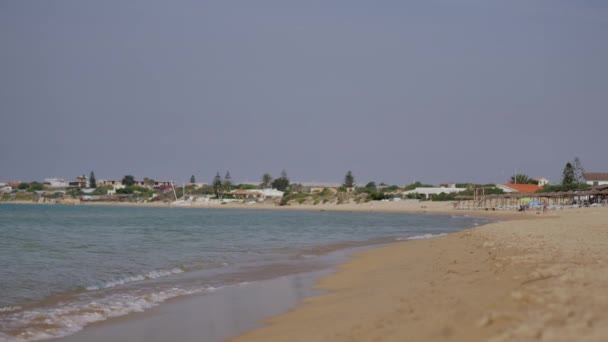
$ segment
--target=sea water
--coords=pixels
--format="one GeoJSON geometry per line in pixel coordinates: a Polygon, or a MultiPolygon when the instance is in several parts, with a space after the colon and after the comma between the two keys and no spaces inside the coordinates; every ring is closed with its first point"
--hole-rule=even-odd
{"type": "Polygon", "coordinates": [[[202,294],[224,287],[328,267],[330,261],[323,256],[337,249],[409,239],[433,237],[484,223],[484,219],[443,215],[380,213],[325,212],[123,207],[24,205],[1,204],[0,209],[0,341],[24,341],[41,340],[69,335],[94,322],[145,310],[171,298],[192,294],[202,294]]]}

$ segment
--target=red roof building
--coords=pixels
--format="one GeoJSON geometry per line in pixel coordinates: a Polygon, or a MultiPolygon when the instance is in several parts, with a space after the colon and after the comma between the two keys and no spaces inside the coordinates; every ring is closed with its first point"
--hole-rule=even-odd
{"type": "Polygon", "coordinates": [[[536,193],[537,191],[541,189],[541,187],[537,185],[533,184],[517,184],[508,183],[504,184],[501,184],[497,186],[507,193],[513,193],[515,192],[519,193],[530,194],[536,193]]]}

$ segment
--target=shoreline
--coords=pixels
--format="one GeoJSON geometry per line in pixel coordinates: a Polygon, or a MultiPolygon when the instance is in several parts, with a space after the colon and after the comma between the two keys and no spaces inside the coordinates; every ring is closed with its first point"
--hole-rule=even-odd
{"type": "Polygon", "coordinates": [[[266,325],[229,340],[238,342],[263,341],[370,341],[374,340],[393,341],[521,341],[554,340],[600,341],[608,337],[608,296],[604,290],[608,284],[608,256],[604,255],[608,244],[608,207],[573,209],[543,216],[544,221],[528,214],[525,220],[506,220],[472,228],[431,239],[409,241],[356,253],[334,273],[322,278],[314,287],[326,293],[305,299],[296,309],[263,321],[266,325]]]}
{"type": "MultiPolygon", "coordinates": [[[[175,339],[182,341],[224,341],[232,339],[256,329],[264,327],[264,322],[274,316],[297,310],[306,300],[329,291],[317,286],[323,278],[337,274],[344,264],[349,262],[360,252],[420,241],[416,239],[406,239],[375,244],[342,248],[329,253],[341,255],[341,260],[320,270],[310,271],[253,282],[244,286],[229,286],[214,293],[195,294],[171,299],[154,308],[141,313],[135,313],[109,320],[97,322],[74,334],[54,341],[78,342],[84,341],[124,340],[148,342],[175,339]],[[224,320],[232,321],[236,319],[241,322],[238,328],[227,331],[226,324],[205,309],[214,302],[221,315],[226,309],[223,305],[236,296],[243,302],[238,304],[229,304],[239,306],[239,311],[232,311],[234,317],[224,316],[224,320]],[[208,322],[199,322],[204,325],[213,322],[219,327],[210,328],[206,331],[193,323],[192,317],[204,317],[208,322]],[[255,296],[262,296],[263,300],[252,304],[246,293],[253,293],[249,286],[257,288],[255,296]],[[280,287],[289,279],[298,279],[297,294],[293,295],[294,287],[280,287]],[[243,315],[241,312],[247,312],[253,304],[256,312],[243,315]],[[285,301],[284,295],[291,293],[290,299],[285,301]],[[187,330],[187,334],[176,332],[180,330],[187,330]],[[247,321],[246,328],[242,327],[243,321],[247,321]],[[149,330],[156,331],[149,334],[149,330]],[[159,319],[161,315],[165,320],[159,319]]],[[[474,229],[473,225],[465,230],[474,229]]],[[[408,211],[403,214],[413,214],[408,211]]],[[[441,215],[445,213],[430,213],[441,215]]]]}
{"type": "MultiPolygon", "coordinates": [[[[381,205],[376,205],[372,207],[363,207],[360,205],[351,206],[347,205],[341,205],[339,210],[330,210],[335,209],[336,205],[330,207],[326,206],[322,209],[314,208],[318,210],[311,209],[306,206],[289,207],[261,206],[255,208],[255,210],[287,210],[326,211],[351,212],[367,212],[390,213],[406,213],[441,215],[461,215],[476,216],[486,218],[490,217],[509,221],[522,219],[536,221],[537,218],[549,218],[556,215],[537,215],[531,212],[524,213],[512,212],[478,211],[461,211],[459,210],[445,211],[442,206],[426,207],[424,211],[418,211],[418,207],[411,210],[401,210],[404,208],[397,208],[391,203],[382,202],[381,205]],[[382,207],[383,203],[390,204],[382,207]],[[482,213],[486,215],[475,215],[482,213]]],[[[91,327],[96,332],[100,332],[106,336],[105,333],[117,333],[115,327],[115,323],[122,327],[123,330],[128,328],[131,322],[137,323],[140,319],[141,315],[147,316],[148,310],[142,314],[132,314],[122,317],[92,324],[91,326],[82,331],[58,340],[80,341],[85,340],[89,340],[92,338],[89,332],[91,327]],[[88,336],[85,338],[81,337],[88,336]]],[[[175,298],[163,303],[159,307],[149,310],[152,312],[164,312],[168,309],[167,305],[175,310],[179,310],[179,305],[171,303],[184,303],[181,299],[205,297],[209,294],[196,294],[183,297],[175,298]]],[[[303,304],[307,303],[310,298],[302,300],[308,296],[301,296],[295,305],[284,307],[276,312],[259,316],[253,321],[259,323],[261,317],[265,317],[279,314],[288,310],[297,311],[303,304]]],[[[345,266],[351,263],[351,261],[359,258],[359,252],[352,256],[352,255],[338,267],[332,266],[330,277],[340,274],[345,266]]],[[[320,291],[332,293],[332,289],[324,288],[323,284],[326,277],[321,279],[315,278],[310,285],[317,284],[313,287],[311,286],[310,291],[320,291]]],[[[408,243],[407,247],[414,243],[419,243],[415,240],[409,240],[405,241],[397,241],[388,243],[387,247],[369,246],[365,249],[373,250],[388,248],[392,246],[408,243]]],[[[218,205],[214,206],[201,207],[211,209],[254,209],[247,205],[218,205]]],[[[260,325],[251,325],[248,329],[242,330],[235,330],[233,335],[240,333],[246,333],[242,336],[248,336],[248,330],[258,327],[260,325]]],[[[450,233],[447,237],[468,231],[478,229],[486,225],[468,228],[462,231],[454,233],[450,233]]],[[[129,340],[134,340],[136,336],[131,332],[129,340]]],[[[421,241],[429,241],[446,237],[436,237],[430,240],[418,240],[421,241]]],[[[175,325],[177,321],[174,321],[168,325],[175,325]]],[[[278,281],[281,277],[272,280],[278,281]]],[[[273,318],[264,321],[271,321],[275,318],[273,318]]],[[[155,206],[149,206],[143,205],[146,207],[157,207],[155,206]]],[[[97,203],[90,206],[97,206],[97,203]]],[[[122,330],[121,334],[126,332],[122,330]]],[[[35,203],[26,203],[29,204],[37,204],[35,203]]],[[[262,330],[266,328],[262,326],[262,330]]],[[[88,206],[88,203],[83,206],[88,206]]],[[[558,212],[551,212],[555,214],[558,212]]]]}
{"type": "Polygon", "coordinates": [[[0,204],[56,206],[111,207],[130,207],[153,208],[211,209],[242,210],[297,211],[324,212],[322,211],[337,212],[402,213],[429,214],[463,216],[468,216],[484,218],[513,219],[521,219],[535,215],[544,216],[563,211],[548,211],[544,213],[533,211],[521,212],[510,210],[462,210],[454,209],[453,201],[437,202],[430,201],[416,202],[405,201],[397,202],[389,202],[375,201],[364,203],[345,203],[341,204],[329,203],[312,205],[306,204],[279,206],[269,203],[257,203],[253,204],[239,203],[183,205],[174,205],[152,202],[147,203],[115,202],[57,203],[40,203],[25,201],[7,201],[0,204]]]}
{"type": "MultiPolygon", "coordinates": [[[[320,251],[324,256],[329,251],[331,255],[331,253],[351,253],[348,251],[359,249],[358,245],[362,248],[373,248],[378,246],[377,242],[373,242],[376,240],[371,240],[367,243],[362,244],[356,243],[349,243],[344,245],[336,250],[334,247],[330,246],[326,247],[322,246],[315,248],[316,250],[312,252],[314,254],[320,251]]],[[[131,319],[133,314],[129,314],[121,318],[113,318],[108,320],[104,323],[99,323],[105,326],[109,326],[113,325],[112,322],[127,322],[131,319]]],[[[327,265],[322,269],[329,270],[333,270],[338,263],[332,263],[331,265],[327,265]]],[[[200,294],[196,294],[184,296],[185,297],[193,298],[207,295],[204,293],[200,294]]],[[[397,240],[387,240],[380,245],[388,244],[392,243],[397,240]]],[[[163,300],[163,302],[172,302],[175,298],[167,300],[163,300]]],[[[271,279],[278,280],[283,276],[278,276],[271,279]]],[[[242,208],[236,207],[229,207],[228,209],[240,209],[242,208]]],[[[90,324],[90,323],[86,326],[96,326],[97,323],[90,324]]],[[[263,317],[256,316],[255,322],[263,317]]],[[[20,204],[33,205],[37,205],[30,203],[22,203],[20,204]]],[[[235,335],[244,331],[235,331],[235,335]]],[[[158,306],[164,307],[166,303],[163,303],[158,306]]],[[[133,317],[139,316],[140,315],[135,313],[133,317]]],[[[226,212],[226,213],[221,215],[231,215],[226,212]]],[[[302,272],[306,273],[307,271],[295,271],[298,272],[302,272]]],[[[347,259],[345,259],[339,262],[341,263],[347,259]]],[[[293,274],[293,269],[289,274],[293,274]]],[[[85,333],[89,328],[85,328],[85,333]]],[[[35,207],[30,210],[36,210],[35,207]]],[[[42,210],[46,210],[41,207],[40,208],[42,210]]],[[[226,208],[223,206],[219,208],[226,208]]],[[[470,222],[471,226],[474,224],[470,222]]],[[[264,208],[257,208],[260,209],[266,209],[264,208]]],[[[478,223],[482,223],[476,220],[478,223]]],[[[155,310],[153,308],[149,310],[155,310]]],[[[217,209],[215,208],[209,208],[212,209],[217,209]]],[[[447,219],[450,220],[449,216],[447,219]]],[[[10,211],[11,209],[7,209],[10,211]]],[[[455,221],[458,222],[459,220],[455,221]]],[[[367,212],[367,210],[364,211],[367,212]]],[[[73,208],[76,209],[78,208],[73,208]]],[[[351,211],[353,210],[348,210],[351,211]]],[[[384,212],[386,211],[381,211],[384,212]]],[[[288,309],[290,308],[285,308],[288,309]]],[[[275,314],[277,313],[272,313],[275,314]]],[[[64,337],[67,338],[69,337],[64,337]]],[[[63,339],[58,339],[61,340],[63,339]]]]}

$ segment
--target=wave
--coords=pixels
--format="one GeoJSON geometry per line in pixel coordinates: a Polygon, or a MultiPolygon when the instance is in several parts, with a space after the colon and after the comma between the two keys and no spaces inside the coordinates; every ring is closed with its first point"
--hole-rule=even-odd
{"type": "Polygon", "coordinates": [[[0,307],[0,313],[16,311],[22,309],[22,307],[20,306],[8,306],[6,307],[0,307]]]}
{"type": "Polygon", "coordinates": [[[426,239],[438,237],[447,235],[447,233],[442,233],[436,234],[426,233],[426,234],[410,236],[411,237],[401,238],[397,238],[398,241],[409,240],[413,240],[426,239]]]}
{"type": "Polygon", "coordinates": [[[185,271],[180,268],[174,268],[170,270],[157,270],[153,271],[140,275],[131,276],[108,282],[99,286],[100,285],[89,286],[85,289],[90,291],[109,288],[130,283],[150,279],[154,279],[182,273],[185,271]]]}
{"type": "Polygon", "coordinates": [[[174,287],[170,289],[152,293],[137,294],[116,294],[99,299],[85,302],[62,303],[55,307],[35,309],[9,314],[7,322],[11,322],[11,328],[18,328],[19,334],[15,336],[10,336],[0,333],[0,342],[11,342],[36,341],[45,339],[65,337],[83,329],[86,325],[114,317],[122,316],[135,312],[140,312],[156,306],[169,299],[180,296],[213,291],[218,288],[206,287],[188,290],[174,287]]]}

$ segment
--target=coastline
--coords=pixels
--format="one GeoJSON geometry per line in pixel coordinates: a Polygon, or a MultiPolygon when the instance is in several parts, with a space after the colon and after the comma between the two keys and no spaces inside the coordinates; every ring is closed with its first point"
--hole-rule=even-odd
{"type": "Polygon", "coordinates": [[[265,321],[265,326],[236,337],[231,341],[404,341],[539,341],[600,341],[608,336],[608,296],[605,291],[608,281],[608,207],[574,209],[550,213],[542,219],[506,220],[427,240],[408,241],[357,253],[335,273],[321,279],[315,288],[328,292],[305,300],[296,309],[265,321]]]}
{"type": "MultiPolygon", "coordinates": [[[[395,242],[397,238],[398,239],[404,238],[408,236],[407,234],[402,237],[395,237],[391,239],[380,239],[376,240],[374,239],[370,240],[366,243],[361,244],[359,243],[340,243],[335,246],[331,245],[318,247],[310,250],[311,251],[306,250],[305,255],[302,256],[303,260],[310,260],[310,263],[326,263],[321,260],[325,260],[325,255],[329,254],[338,253],[349,253],[360,246],[362,248],[366,248],[377,247],[379,243],[383,244],[395,242]],[[315,257],[318,253],[319,255],[315,257]]],[[[142,317],[138,313],[132,314],[133,311],[139,311],[135,309],[139,302],[135,295],[134,300],[135,298],[134,304],[125,308],[132,312],[123,317],[115,317],[115,310],[119,316],[125,315],[124,310],[126,309],[122,307],[122,300],[118,300],[117,305],[120,305],[116,309],[112,308],[113,311],[105,314],[107,321],[99,324],[109,329],[102,329],[105,333],[112,330],[114,323],[123,325],[130,326],[130,322],[138,322],[138,317],[142,317]]],[[[82,322],[86,322],[84,324],[88,326],[93,327],[97,326],[97,323],[92,323],[96,321],[99,322],[101,318],[95,318],[97,314],[95,310],[98,310],[99,305],[96,304],[97,300],[94,302],[89,302],[94,306],[89,307],[85,307],[84,311],[83,311],[85,315],[82,317],[76,316],[80,314],[68,316],[66,314],[58,313],[59,316],[67,318],[67,322],[72,322],[67,324],[70,326],[74,326],[74,330],[70,330],[73,328],[67,328],[72,333],[78,330],[78,326],[82,325],[82,322]],[[93,307],[93,312],[88,312],[87,310],[91,309],[93,307]],[[89,313],[91,317],[89,318],[89,313]]],[[[156,215],[175,215],[188,217],[190,216],[199,217],[199,215],[216,215],[223,216],[232,217],[232,213],[228,210],[223,211],[219,211],[215,213],[203,213],[205,212],[196,213],[193,211],[187,211],[181,210],[177,211],[167,210],[163,210],[159,211],[155,210],[150,211],[146,210],[138,210],[139,214],[135,216],[142,218],[142,214],[147,217],[148,216],[156,217],[156,215]]],[[[206,290],[201,293],[197,291],[191,292],[192,295],[185,296],[187,293],[182,290],[186,289],[187,290],[191,288],[187,287],[183,288],[179,285],[180,289],[175,289],[167,287],[163,287],[163,289],[168,289],[167,293],[164,292],[157,289],[157,290],[151,292],[154,297],[151,297],[153,302],[156,303],[158,302],[155,296],[158,294],[160,302],[164,302],[168,303],[173,301],[173,299],[168,299],[173,297],[175,290],[179,290],[181,294],[178,296],[192,299],[207,296],[206,290]]],[[[386,217],[382,215],[369,215],[365,214],[360,217],[367,217],[367,223],[362,226],[353,222],[356,226],[361,226],[360,228],[365,230],[365,227],[370,227],[375,225],[372,223],[377,221],[386,222],[382,220],[392,217],[393,222],[395,219],[399,222],[396,222],[399,226],[407,221],[407,217],[401,218],[401,215],[387,215],[386,217]]],[[[3,209],[11,212],[16,209],[18,213],[22,210],[31,210],[38,211],[39,208],[43,216],[49,214],[46,213],[47,209],[53,212],[55,211],[50,209],[53,205],[45,207],[41,206],[37,208],[37,204],[31,204],[31,208],[25,208],[25,206],[18,209],[16,205],[12,210],[8,205],[3,209]]],[[[464,225],[461,223],[458,229],[462,229],[466,227],[471,226],[474,224],[480,224],[486,220],[479,220],[472,218],[465,218],[466,222],[470,222],[468,224],[464,225]]],[[[84,206],[75,206],[65,205],[64,208],[57,208],[61,214],[65,210],[76,213],[80,213],[79,207],[81,208],[84,206]]],[[[452,221],[457,222],[465,222],[458,218],[448,216],[444,219],[445,221],[447,225],[441,223],[435,227],[448,227],[451,225],[446,222],[452,221]]],[[[283,271],[277,273],[281,274],[288,273],[294,274],[295,273],[300,273],[300,274],[308,272],[308,268],[302,269],[298,267],[295,270],[291,268],[289,272],[283,271]]],[[[338,264],[348,260],[345,258],[335,263],[327,264],[323,269],[329,270],[333,270],[338,264]]],[[[122,217],[125,215],[131,215],[131,210],[117,210],[116,213],[121,213],[118,217],[122,217]]],[[[301,215],[311,216],[315,216],[314,212],[309,211],[306,213],[298,213],[294,212],[293,214],[297,217],[301,215]]],[[[112,300],[114,292],[111,292],[109,297],[103,294],[101,296],[104,302],[98,302],[104,305],[109,304],[105,302],[105,296],[112,300]]],[[[252,283],[260,279],[259,275],[258,277],[246,277],[241,281],[246,281],[251,280],[252,283]]],[[[83,210],[82,212],[88,213],[92,213],[105,212],[105,210],[83,210]]],[[[256,315],[253,321],[255,322],[260,320],[266,317],[266,315],[262,316],[256,313],[256,315]]],[[[158,281],[154,280],[151,282],[171,282],[170,278],[165,279],[161,277],[158,281]]],[[[277,213],[279,217],[293,217],[287,212],[280,213],[282,214],[277,213]]],[[[221,288],[224,286],[217,286],[218,291],[218,295],[225,291],[221,288]]],[[[429,218],[424,218],[420,216],[423,223],[426,220],[435,220],[435,218],[427,217],[429,218]]],[[[188,273],[183,276],[181,275],[176,277],[190,277],[193,279],[197,277],[192,278],[192,274],[188,273]]],[[[234,330],[232,335],[244,332],[241,330],[234,330]]],[[[173,326],[176,321],[168,321],[167,324],[173,326]]],[[[238,213],[238,211],[234,211],[235,215],[243,215],[248,213],[238,213]]],[[[319,213],[320,217],[328,217],[327,214],[319,213]]],[[[284,307],[280,312],[283,312],[292,307],[284,307]]],[[[435,230],[434,226],[429,226],[431,233],[435,230]]],[[[20,331],[18,330],[6,330],[11,332],[11,334],[20,331]]],[[[70,309],[66,313],[74,311],[76,307],[66,309],[70,309]]],[[[145,305],[146,312],[150,309],[150,305],[145,305]]],[[[449,229],[445,230],[438,228],[440,232],[444,232],[449,231],[449,229]]],[[[351,214],[344,214],[343,217],[351,217],[351,214]]],[[[279,281],[276,274],[272,279],[279,281]]],[[[86,333],[90,328],[86,328],[82,333],[86,333]]],[[[59,336],[54,333],[52,333],[48,336],[59,336]]],[[[163,304],[158,307],[164,308],[166,304],[163,304]]],[[[211,283],[206,281],[205,280],[204,284],[209,284],[211,283]]],[[[263,215],[272,214],[273,213],[268,212],[263,215]]],[[[63,322],[57,326],[59,327],[62,326],[63,322]]],[[[311,287],[316,280],[314,278],[311,287]]],[[[0,336],[0,340],[3,340],[1,334],[0,336]]],[[[361,215],[353,214],[356,217],[361,215]]],[[[263,279],[267,276],[262,276],[261,279],[263,279]]],[[[184,340],[181,337],[177,340],[184,340]]],[[[273,315],[277,313],[275,312],[270,314],[273,315]]],[[[230,206],[226,209],[232,209],[230,206]]],[[[309,263],[308,261],[304,261],[304,263],[309,263]]],[[[98,329],[94,329],[95,331],[99,331],[98,329]]],[[[329,217],[334,217],[331,214],[329,217]]],[[[460,224],[456,223],[457,227],[460,224]]],[[[248,286],[243,287],[248,289],[248,286]]],[[[19,313],[14,314],[19,316],[19,313]]],[[[43,337],[41,334],[39,338],[43,337]]],[[[228,286],[231,285],[227,282],[228,286]]],[[[211,287],[215,286],[214,283],[211,287]]],[[[219,282],[217,285],[221,285],[219,282]]],[[[208,288],[208,285],[204,286],[208,288]]],[[[107,291],[113,291],[112,289],[107,291]]],[[[260,308],[259,304],[257,308],[260,308]]],[[[58,317],[52,318],[57,319],[58,317]]],[[[365,210],[366,212],[369,210],[365,210]]],[[[203,311],[205,310],[201,308],[203,311]]],[[[33,332],[34,334],[37,332],[33,332]]]]}
{"type": "MultiPolygon", "coordinates": [[[[465,211],[450,209],[449,203],[422,202],[415,205],[390,202],[378,202],[371,205],[355,204],[279,207],[272,205],[223,205],[196,207],[191,208],[273,210],[415,213],[447,215],[464,215],[497,218],[501,221],[430,239],[395,242],[383,247],[373,246],[348,258],[333,272],[320,278],[307,276],[309,295],[301,295],[262,313],[247,317],[249,323],[213,336],[232,337],[237,341],[330,340],[374,340],[379,333],[388,340],[403,340],[404,336],[413,336],[401,322],[406,313],[414,315],[405,320],[419,323],[431,330],[440,329],[427,318],[437,316],[432,308],[445,306],[440,311],[449,312],[452,307],[463,306],[457,316],[439,320],[455,322],[429,335],[420,335],[414,340],[486,340],[493,335],[481,333],[476,330],[492,331],[506,322],[500,310],[472,311],[471,304],[479,293],[488,298],[503,298],[509,290],[509,296],[520,297],[517,290],[518,280],[526,277],[503,266],[502,254],[517,255],[518,248],[501,246],[492,239],[500,238],[506,231],[495,228],[506,224],[507,231],[519,226],[540,225],[545,221],[558,220],[600,212],[608,222],[608,208],[586,208],[542,213],[502,211],[465,211]],[[459,285],[479,279],[483,280],[475,287],[449,291],[443,288],[453,280],[459,285]],[[460,322],[466,317],[473,323],[473,334],[463,335],[460,322]],[[310,335],[304,331],[312,324],[319,324],[322,335],[310,335]],[[383,330],[396,330],[391,324],[398,321],[402,335],[392,336],[383,330]],[[429,300],[430,311],[422,309],[421,296],[429,300]],[[385,283],[401,284],[398,288],[386,287],[385,283]],[[322,291],[323,295],[311,297],[312,291],[322,291]],[[322,317],[332,324],[324,327],[322,317]],[[311,309],[314,314],[314,320],[307,316],[311,309]],[[366,282],[371,273],[374,282],[366,282]],[[377,293],[383,293],[389,297],[377,297],[377,293]],[[362,272],[367,275],[363,278],[356,278],[362,272]],[[437,292],[445,296],[434,299],[437,292]],[[334,306],[326,307],[328,299],[334,306]],[[344,324],[334,324],[337,318],[344,324]],[[491,231],[499,235],[494,236],[485,231],[491,231]],[[407,298],[413,292],[416,298],[407,298]],[[372,325],[380,319],[379,326],[372,325]],[[277,316],[260,321],[264,317],[277,316]],[[493,282],[488,277],[496,277],[493,282]]],[[[191,322],[190,316],[200,317],[208,314],[208,294],[187,296],[170,301],[152,310],[94,324],[79,333],[59,340],[82,341],[111,336],[118,340],[123,336],[129,336],[128,340],[137,340],[138,332],[145,332],[145,327],[161,325],[175,333],[174,338],[178,340],[196,340],[197,336],[205,341],[204,330],[194,329],[199,335],[179,335],[177,328],[184,319],[191,322]],[[198,309],[191,301],[201,304],[198,309]],[[174,314],[172,320],[167,313],[174,314]]],[[[226,300],[226,295],[219,291],[212,297],[221,302],[226,300]]],[[[281,279],[266,281],[265,287],[273,288],[281,279]]],[[[241,298],[238,288],[226,291],[241,298]]],[[[420,325],[406,325],[412,330],[421,331],[420,325]]],[[[260,308],[263,303],[256,303],[253,310],[260,308]]],[[[513,337],[494,340],[512,340],[513,337]]],[[[137,205],[145,207],[157,207],[148,205],[137,205]]],[[[478,303],[474,308],[484,307],[478,303]]]]}
{"type": "MultiPolygon", "coordinates": [[[[521,212],[510,210],[499,211],[477,210],[455,210],[452,201],[439,202],[427,201],[420,202],[416,201],[385,202],[377,201],[362,203],[346,203],[338,204],[334,203],[302,204],[279,206],[269,202],[251,204],[243,203],[227,203],[223,204],[211,203],[203,203],[191,205],[177,205],[155,202],[142,203],[124,202],[96,202],[64,203],[38,203],[27,201],[12,201],[8,202],[0,202],[0,204],[33,205],[86,206],[90,207],[101,206],[120,207],[179,208],[190,209],[261,210],[284,211],[304,211],[359,212],[435,214],[444,215],[485,217],[503,219],[520,219],[541,213],[535,211],[521,212]]],[[[554,210],[546,214],[556,213],[554,210]]]]}

